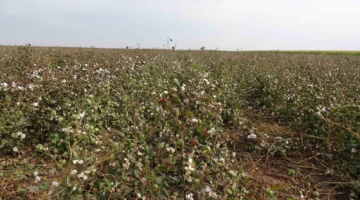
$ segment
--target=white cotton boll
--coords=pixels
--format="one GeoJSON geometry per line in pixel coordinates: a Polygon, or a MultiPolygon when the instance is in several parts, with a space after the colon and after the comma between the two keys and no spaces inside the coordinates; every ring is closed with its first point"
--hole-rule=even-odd
{"type": "Polygon", "coordinates": [[[100,152],[102,150],[100,149],[96,149],[95,152],[100,152]]]}
{"type": "Polygon", "coordinates": [[[193,161],[192,157],[191,159],[190,157],[188,160],[189,163],[192,163],[193,161]]]}
{"type": "Polygon", "coordinates": [[[196,118],[192,118],[191,121],[193,123],[198,123],[198,120],[196,118]]]}
{"type": "Polygon", "coordinates": [[[164,91],[164,94],[168,94],[168,91],[164,91]]]}
{"type": "Polygon", "coordinates": [[[213,134],[216,132],[215,128],[211,128],[208,132],[208,133],[213,134]]]}
{"type": "Polygon", "coordinates": [[[76,186],[73,186],[72,191],[74,191],[78,188],[76,186]]]}
{"type": "Polygon", "coordinates": [[[48,196],[50,196],[55,192],[53,190],[49,190],[48,192],[48,196]]]}
{"type": "Polygon", "coordinates": [[[300,192],[300,198],[303,199],[305,198],[301,190],[300,192]]]}
{"type": "Polygon", "coordinates": [[[220,158],[219,161],[223,163],[225,162],[225,159],[224,158],[220,158]]]}
{"type": "Polygon", "coordinates": [[[212,191],[210,187],[208,186],[205,187],[205,192],[208,193],[210,193],[212,191]]]}
{"type": "Polygon", "coordinates": [[[40,182],[41,180],[42,179],[38,176],[35,177],[36,182],[40,182]]]}
{"type": "Polygon", "coordinates": [[[77,170],[72,170],[70,174],[71,175],[76,175],[77,174],[77,170]]]}
{"type": "Polygon", "coordinates": [[[181,86],[181,91],[185,91],[185,86],[181,86]]]}
{"type": "Polygon", "coordinates": [[[32,106],[37,107],[39,105],[37,104],[39,103],[35,102],[31,104],[32,106]]]}
{"type": "Polygon", "coordinates": [[[80,161],[76,159],[76,160],[71,161],[74,163],[72,164],[76,164],[80,161]]]}
{"type": "Polygon", "coordinates": [[[236,152],[232,152],[232,157],[236,157],[236,152]]]}
{"type": "Polygon", "coordinates": [[[33,174],[34,176],[38,176],[38,172],[36,171],[34,171],[33,174]]]}
{"type": "Polygon", "coordinates": [[[137,193],[137,197],[140,198],[141,198],[142,195],[139,193],[137,193]]]}
{"type": "Polygon", "coordinates": [[[28,86],[29,89],[32,90],[33,90],[34,86],[31,82],[28,86]]]}
{"type": "Polygon", "coordinates": [[[204,80],[208,86],[210,83],[207,79],[204,78],[204,80]]]}
{"type": "Polygon", "coordinates": [[[52,184],[53,187],[58,187],[59,185],[60,184],[56,181],[53,181],[52,184]]]}
{"type": "Polygon", "coordinates": [[[26,135],[25,134],[21,134],[21,139],[27,138],[26,137],[26,135]]]}
{"type": "Polygon", "coordinates": [[[246,138],[251,139],[256,139],[258,137],[256,135],[252,133],[253,134],[248,135],[248,137],[246,138]]]}
{"type": "Polygon", "coordinates": [[[18,152],[18,148],[17,147],[13,147],[13,149],[11,149],[15,152],[18,152]]]}
{"type": "Polygon", "coordinates": [[[68,81],[65,79],[61,81],[64,83],[66,83],[68,81]]]}
{"type": "Polygon", "coordinates": [[[194,194],[190,193],[186,195],[186,199],[193,200],[195,199],[193,199],[193,195],[194,194]]]}
{"type": "Polygon", "coordinates": [[[81,160],[77,163],[81,165],[85,162],[82,160],[81,160]]]}
{"type": "Polygon", "coordinates": [[[175,152],[175,148],[170,147],[170,150],[173,154],[175,152]]]}
{"type": "Polygon", "coordinates": [[[78,115],[82,118],[84,118],[84,117],[86,114],[86,112],[83,112],[78,115]]]}
{"type": "Polygon", "coordinates": [[[84,172],[82,172],[78,175],[77,176],[78,180],[79,179],[84,177],[84,172]]]}
{"type": "Polygon", "coordinates": [[[354,148],[352,148],[351,151],[351,153],[356,153],[358,151],[354,148]]]}

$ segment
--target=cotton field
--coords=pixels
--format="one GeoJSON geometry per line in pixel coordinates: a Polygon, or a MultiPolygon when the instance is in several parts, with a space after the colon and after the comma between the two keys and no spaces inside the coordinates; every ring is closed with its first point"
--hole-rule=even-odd
{"type": "Polygon", "coordinates": [[[27,46],[11,47],[1,46],[0,51],[0,152],[1,156],[0,181],[0,195],[5,199],[191,199],[289,199],[358,198],[360,191],[360,56],[347,54],[305,54],[298,52],[242,52],[118,49],[34,47],[27,46]]]}

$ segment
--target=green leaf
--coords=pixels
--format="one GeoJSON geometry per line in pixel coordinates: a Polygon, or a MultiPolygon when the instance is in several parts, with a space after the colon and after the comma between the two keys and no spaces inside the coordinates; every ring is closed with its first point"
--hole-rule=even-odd
{"type": "Polygon", "coordinates": [[[177,147],[182,147],[184,145],[184,141],[181,139],[177,141],[176,144],[177,147]]]}
{"type": "Polygon", "coordinates": [[[351,191],[350,196],[355,198],[356,196],[357,198],[357,195],[355,191],[351,191]]]}
{"type": "Polygon", "coordinates": [[[16,125],[19,126],[26,125],[27,123],[27,119],[23,117],[21,117],[19,121],[18,121],[16,125]]]}
{"type": "Polygon", "coordinates": [[[233,194],[231,190],[229,189],[227,189],[227,193],[230,195],[232,195],[233,194]]]}
{"type": "Polygon", "coordinates": [[[231,177],[237,177],[237,173],[235,171],[231,170],[229,171],[228,172],[228,176],[231,177]]]}
{"type": "Polygon", "coordinates": [[[111,161],[114,159],[114,154],[112,153],[109,157],[108,159],[111,161]]]}
{"type": "Polygon", "coordinates": [[[43,182],[45,183],[40,184],[39,188],[40,190],[40,192],[42,192],[46,190],[49,186],[49,183],[47,182],[43,182]]]}
{"type": "Polygon", "coordinates": [[[172,96],[172,101],[175,103],[179,103],[180,100],[178,99],[180,98],[175,95],[172,96]]]}
{"type": "Polygon", "coordinates": [[[205,148],[212,156],[212,151],[210,146],[206,145],[205,148]]]}
{"type": "Polygon", "coordinates": [[[27,189],[19,188],[18,187],[17,192],[21,195],[25,194],[26,190],[27,189]]]}
{"type": "Polygon", "coordinates": [[[56,168],[54,167],[52,168],[51,168],[49,172],[52,174],[54,174],[56,172],[56,168]]]}
{"type": "Polygon", "coordinates": [[[187,110],[186,113],[186,117],[190,119],[193,118],[193,113],[189,110],[187,110]]]}
{"type": "Polygon", "coordinates": [[[275,187],[269,188],[273,191],[279,190],[278,189],[278,188],[274,186],[275,187]]]}
{"type": "Polygon", "coordinates": [[[55,133],[51,135],[53,137],[52,142],[53,143],[55,143],[59,141],[60,139],[60,138],[59,134],[55,133]]]}
{"type": "Polygon", "coordinates": [[[360,188],[360,180],[355,180],[351,182],[351,183],[355,189],[360,188]]]}
{"type": "Polygon", "coordinates": [[[195,63],[193,67],[194,69],[198,69],[198,67],[195,63]]]}
{"type": "Polygon", "coordinates": [[[13,138],[17,138],[18,136],[18,134],[14,132],[12,133],[11,134],[12,139],[13,138]]]}
{"type": "Polygon", "coordinates": [[[269,198],[274,199],[275,197],[274,192],[268,189],[265,191],[265,193],[269,198]]]}
{"type": "Polygon", "coordinates": [[[155,182],[159,185],[162,183],[163,179],[163,177],[162,176],[158,176],[157,178],[156,176],[155,182]]]}
{"type": "Polygon", "coordinates": [[[140,172],[138,169],[135,169],[134,172],[135,177],[139,178],[141,173],[140,172]]]}
{"type": "Polygon", "coordinates": [[[39,187],[37,186],[28,186],[27,188],[29,192],[34,193],[38,192],[39,191],[39,187]]]}

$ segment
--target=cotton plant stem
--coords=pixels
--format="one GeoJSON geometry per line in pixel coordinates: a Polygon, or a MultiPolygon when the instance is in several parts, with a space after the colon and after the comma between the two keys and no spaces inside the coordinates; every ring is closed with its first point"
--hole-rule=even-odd
{"type": "Polygon", "coordinates": [[[360,134],[356,132],[351,129],[340,124],[332,121],[328,119],[327,119],[321,115],[318,114],[318,116],[326,122],[344,129],[345,130],[351,133],[360,141],[360,134]]]}

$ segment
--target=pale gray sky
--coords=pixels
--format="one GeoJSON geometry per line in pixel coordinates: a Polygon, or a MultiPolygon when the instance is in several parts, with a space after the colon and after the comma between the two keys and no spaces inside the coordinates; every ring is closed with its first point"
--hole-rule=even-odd
{"type": "Polygon", "coordinates": [[[139,42],[141,48],[162,48],[168,37],[172,38],[180,49],[193,49],[204,46],[208,49],[233,50],[239,49],[250,50],[360,50],[360,0],[126,0],[0,0],[0,44],[17,45],[28,43],[35,45],[55,46],[110,47],[116,48],[129,46],[136,47],[139,42]]]}

